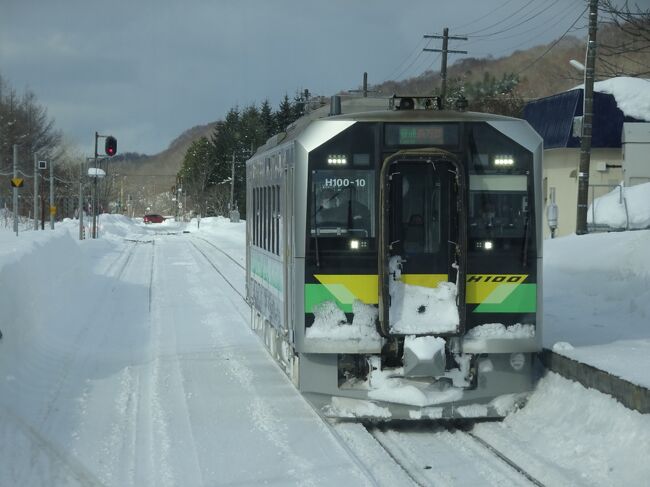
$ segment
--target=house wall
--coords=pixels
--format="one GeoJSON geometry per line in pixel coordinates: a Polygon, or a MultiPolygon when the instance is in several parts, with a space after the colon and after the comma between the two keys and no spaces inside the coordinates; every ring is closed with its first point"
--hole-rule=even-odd
{"type": "Polygon", "coordinates": [[[650,123],[624,123],[622,136],[623,146],[624,167],[625,186],[632,186],[636,184],[646,183],[650,181],[650,123]]]}
{"type": "MultiPolygon", "coordinates": [[[[574,233],[576,228],[578,183],[577,176],[580,159],[580,149],[570,148],[560,148],[544,150],[543,173],[544,211],[550,205],[550,189],[554,186],[556,193],[556,203],[558,207],[558,227],[555,233],[555,237],[568,235],[574,233]]],[[[591,188],[589,195],[589,205],[592,200],[609,192],[624,179],[622,168],[607,168],[606,165],[622,165],[622,153],[620,149],[593,149],[591,155],[589,185],[604,184],[612,186],[611,188],[591,188]]],[[[550,238],[550,232],[545,212],[543,221],[544,238],[550,238]]]]}

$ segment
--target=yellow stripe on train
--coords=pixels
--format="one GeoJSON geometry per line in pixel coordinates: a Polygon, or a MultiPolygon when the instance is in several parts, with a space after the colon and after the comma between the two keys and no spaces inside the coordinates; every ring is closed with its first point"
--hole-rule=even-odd
{"type": "Polygon", "coordinates": [[[500,303],[506,298],[521,284],[527,279],[528,275],[514,274],[468,274],[466,280],[466,302],[471,304],[482,303],[500,303]]]}
{"type": "MultiPolygon", "coordinates": [[[[528,275],[518,274],[468,274],[466,278],[466,303],[474,304],[483,303],[501,303],[521,284],[527,279],[528,275]]],[[[334,296],[341,302],[351,304],[355,298],[367,304],[378,304],[378,275],[326,275],[320,274],[313,276],[334,296]]],[[[445,274],[402,274],[401,279],[405,284],[431,288],[435,288],[442,282],[446,282],[449,277],[445,274]]]]}

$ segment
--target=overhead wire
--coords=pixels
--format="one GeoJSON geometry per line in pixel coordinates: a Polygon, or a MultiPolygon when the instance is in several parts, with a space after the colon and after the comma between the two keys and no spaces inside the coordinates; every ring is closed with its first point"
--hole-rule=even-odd
{"type": "Polygon", "coordinates": [[[576,4],[569,4],[567,9],[566,7],[558,11],[554,15],[540,20],[542,20],[538,26],[531,28],[527,28],[520,32],[503,36],[492,38],[480,38],[480,36],[473,37],[466,45],[469,46],[479,43],[484,43],[493,42],[515,38],[535,32],[542,29],[547,30],[549,24],[553,23],[557,19],[564,18],[569,11],[576,11],[576,4]]]}
{"type": "Polygon", "coordinates": [[[457,31],[462,28],[464,28],[474,24],[483,20],[493,14],[513,1],[514,0],[507,0],[497,8],[491,10],[490,12],[475,19],[467,23],[451,27],[452,30],[457,31]]]}
{"type": "Polygon", "coordinates": [[[555,5],[559,2],[559,0],[555,0],[549,5],[548,5],[541,10],[533,13],[528,17],[517,23],[513,25],[510,25],[501,30],[487,34],[479,35],[468,35],[468,37],[475,38],[481,38],[492,37],[492,36],[507,32],[520,26],[526,23],[542,14],[555,5]]]}
{"type": "Polygon", "coordinates": [[[529,0],[525,5],[513,12],[511,14],[497,22],[491,25],[479,30],[465,34],[467,37],[472,36],[490,29],[499,25],[511,18],[535,2],[537,0],[529,0]]]}
{"type": "Polygon", "coordinates": [[[518,76],[525,71],[531,67],[539,61],[551,51],[568,33],[582,17],[587,11],[590,8],[587,6],[576,19],[560,38],[553,42],[546,51],[518,72],[515,74],[518,76]]]}
{"type": "MultiPolygon", "coordinates": [[[[495,42],[501,40],[516,38],[526,34],[532,34],[526,38],[518,41],[516,46],[511,46],[495,51],[490,51],[489,54],[498,55],[505,53],[510,52],[515,48],[519,48],[526,45],[532,41],[539,38],[540,36],[537,32],[541,29],[546,29],[547,24],[552,22],[557,19],[565,19],[568,15],[572,15],[568,18],[572,18],[575,13],[575,5],[571,5],[569,9],[564,9],[560,11],[555,15],[539,26],[520,33],[493,39],[482,40],[481,43],[495,42]],[[571,10],[574,10],[573,14],[571,14],[571,10]]],[[[470,41],[468,45],[476,44],[477,41],[470,41]]],[[[574,31],[581,30],[573,27],[569,31],[574,31]]],[[[561,20],[557,22],[561,24],[561,20]]]]}
{"type": "Polygon", "coordinates": [[[404,58],[400,64],[392,71],[390,76],[385,77],[385,79],[394,80],[398,79],[400,75],[410,68],[410,67],[417,59],[422,53],[422,49],[428,47],[429,42],[425,45],[425,40],[423,37],[419,42],[415,49],[408,56],[404,58]],[[405,68],[401,68],[412,58],[413,58],[408,66],[405,68]],[[415,56],[413,59],[414,54],[415,56]]]}

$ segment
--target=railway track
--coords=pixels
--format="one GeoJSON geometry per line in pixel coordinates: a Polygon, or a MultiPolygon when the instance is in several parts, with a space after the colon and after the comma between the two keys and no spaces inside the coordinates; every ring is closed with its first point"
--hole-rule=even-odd
{"type": "MultiPolygon", "coordinates": [[[[445,485],[508,485],[545,487],[544,483],[527,472],[526,468],[513,461],[484,439],[472,433],[470,428],[447,424],[429,423],[424,427],[408,423],[400,424],[364,424],[362,429],[355,429],[353,433],[344,430],[347,423],[339,423],[323,418],[347,451],[351,453],[377,485],[389,485],[384,475],[379,478],[371,473],[376,468],[375,461],[368,461],[368,449],[379,448],[382,453],[374,453],[375,457],[382,455],[394,463],[393,481],[406,481],[418,486],[445,485]],[[360,437],[364,432],[376,446],[369,445],[367,438],[362,441],[360,437]]],[[[233,264],[239,272],[245,272],[245,267],[228,253],[210,241],[199,237],[192,237],[190,244],[236,293],[248,305],[243,289],[239,289],[233,281],[233,264]],[[227,272],[210,252],[217,252],[228,259],[231,272],[227,272]],[[202,241],[197,246],[196,240],[202,241]]]]}
{"type": "MultiPolygon", "coordinates": [[[[190,243],[194,249],[202,255],[206,261],[222,278],[242,299],[242,300],[248,304],[245,294],[242,290],[237,288],[237,287],[232,281],[216,264],[213,259],[210,258],[205,251],[198,246],[194,241],[190,241],[190,243]]],[[[243,272],[246,269],[243,266],[221,249],[210,243],[212,247],[225,255],[239,267],[243,272]]],[[[207,240],[201,239],[202,240],[209,243],[207,240]]]]}
{"type": "Polygon", "coordinates": [[[431,428],[423,429],[421,425],[383,425],[369,424],[364,426],[368,432],[403,470],[415,484],[421,486],[440,485],[444,486],[461,485],[504,485],[545,487],[544,483],[527,472],[525,468],[504,455],[486,441],[473,434],[464,427],[460,428],[450,424],[436,424],[431,428]]]}

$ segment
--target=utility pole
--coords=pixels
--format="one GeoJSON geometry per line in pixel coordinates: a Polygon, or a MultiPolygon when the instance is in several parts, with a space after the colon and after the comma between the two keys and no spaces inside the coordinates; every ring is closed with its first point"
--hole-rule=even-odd
{"type": "Polygon", "coordinates": [[[441,93],[440,97],[441,109],[445,109],[445,102],[447,87],[447,57],[448,53],[467,54],[467,51],[461,50],[448,50],[448,39],[457,40],[463,40],[468,41],[467,37],[459,36],[449,36],[447,26],[443,30],[443,35],[424,35],[424,38],[442,39],[442,49],[430,49],[424,48],[423,51],[434,52],[438,52],[442,53],[441,68],[441,93]]]}
{"type": "Polygon", "coordinates": [[[235,152],[234,150],[232,155],[231,174],[231,190],[229,208],[229,209],[231,213],[234,209],[234,193],[235,171],[235,152]]]}
{"type": "Polygon", "coordinates": [[[33,204],[34,226],[34,230],[38,230],[38,219],[36,215],[38,214],[38,157],[36,153],[34,155],[34,189],[33,204]]]}
{"type": "Polygon", "coordinates": [[[576,227],[576,234],[582,235],[587,233],[587,221],[588,199],[590,164],[590,157],[592,141],[593,97],[593,90],[595,70],[598,0],[589,0],[589,33],[587,49],[583,95],[583,112],[580,159],[578,177],[577,214],[576,227]]]}
{"type": "MultiPolygon", "coordinates": [[[[97,238],[96,226],[97,222],[97,175],[95,175],[93,186],[93,197],[92,210],[93,214],[92,225],[92,238],[95,239],[97,238]]],[[[96,171],[97,165],[97,161],[98,155],[97,151],[98,139],[99,135],[96,130],[95,137],[94,160],[94,167],[96,171]]]]}
{"type": "Polygon", "coordinates": [[[83,181],[85,165],[85,162],[82,162],[80,166],[79,192],[78,212],[79,218],[79,240],[84,240],[84,219],[83,190],[83,181]]]}
{"type": "Polygon", "coordinates": [[[55,213],[54,204],[54,174],[53,169],[54,163],[51,159],[49,163],[50,167],[50,202],[49,206],[50,214],[50,226],[51,230],[54,230],[54,217],[55,213]]]}
{"type": "Polygon", "coordinates": [[[45,212],[44,188],[44,183],[43,185],[39,185],[40,187],[40,196],[41,216],[41,230],[44,230],[45,212]]]}
{"type": "Polygon", "coordinates": [[[368,73],[364,71],[363,75],[363,79],[362,90],[347,90],[351,93],[357,93],[361,92],[364,98],[368,96],[368,93],[374,93],[377,91],[373,90],[369,90],[368,87],[368,73]]]}
{"type": "MultiPolygon", "coordinates": [[[[18,234],[18,189],[15,185],[13,188],[13,218],[14,216],[13,225],[13,229],[17,236],[18,234]]],[[[18,164],[18,145],[14,144],[13,147],[13,177],[15,180],[18,176],[17,166],[18,164]]],[[[36,218],[36,215],[33,216],[36,218]]]]}

